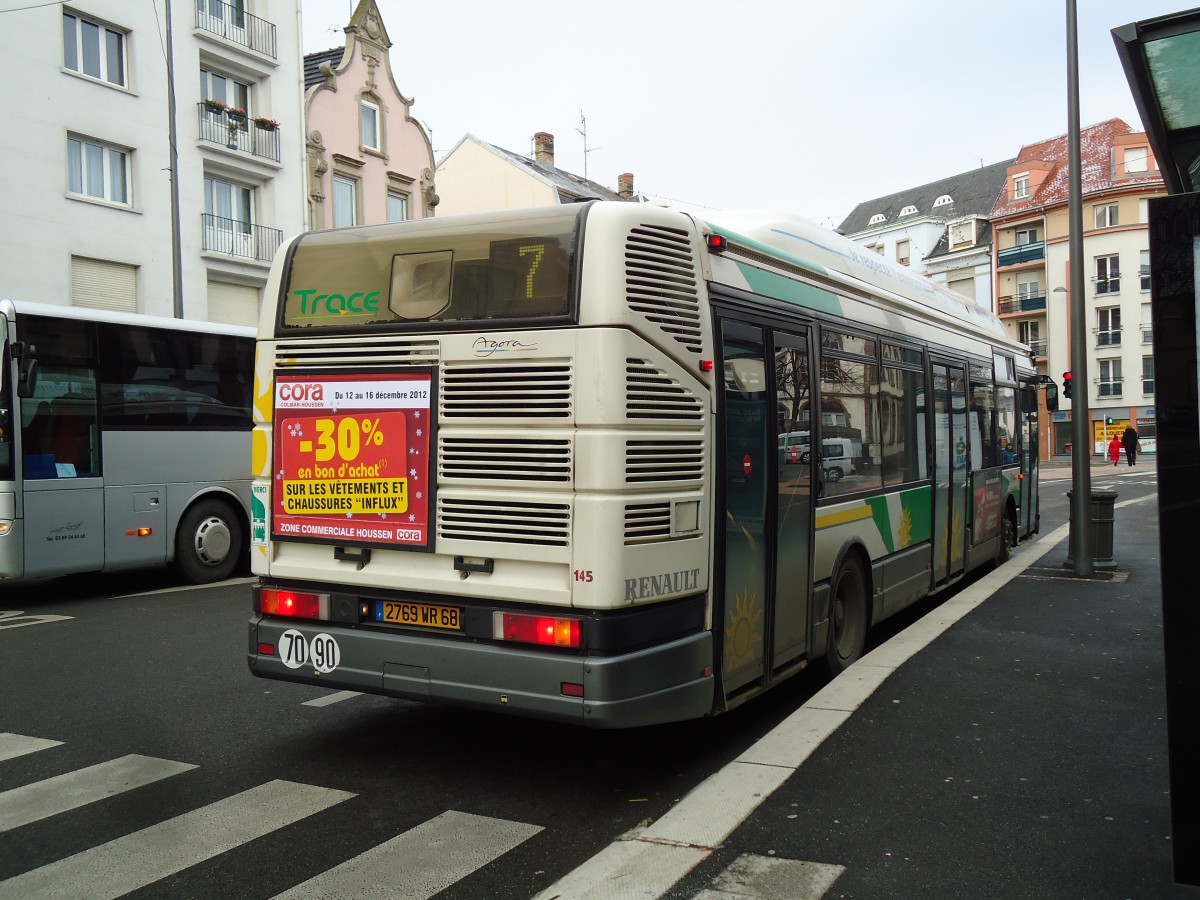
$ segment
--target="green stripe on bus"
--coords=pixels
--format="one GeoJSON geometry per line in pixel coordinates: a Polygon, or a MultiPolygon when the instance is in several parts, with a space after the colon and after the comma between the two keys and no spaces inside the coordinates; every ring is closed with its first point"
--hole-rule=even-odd
{"type": "Polygon", "coordinates": [[[838,296],[832,292],[739,262],[738,266],[751,291],[761,295],[778,299],[811,309],[835,315],[842,315],[843,311],[838,296]]]}
{"type": "Polygon", "coordinates": [[[865,501],[870,509],[878,531],[889,553],[897,551],[929,539],[931,535],[930,487],[920,487],[894,494],[870,498],[865,501]]]}

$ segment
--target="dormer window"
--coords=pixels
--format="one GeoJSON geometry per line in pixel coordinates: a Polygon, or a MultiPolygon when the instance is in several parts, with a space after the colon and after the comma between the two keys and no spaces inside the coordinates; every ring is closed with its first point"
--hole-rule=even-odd
{"type": "Polygon", "coordinates": [[[953,250],[974,245],[975,241],[975,225],[974,218],[953,223],[948,226],[948,237],[949,249],[953,250]]]}
{"type": "Polygon", "coordinates": [[[1143,146],[1139,147],[1126,147],[1124,151],[1124,164],[1125,174],[1133,174],[1144,173],[1148,171],[1149,159],[1148,147],[1143,146]]]}
{"type": "Polygon", "coordinates": [[[918,210],[915,205],[906,205],[900,212],[901,217],[917,214],[918,210]]]}
{"type": "Polygon", "coordinates": [[[954,201],[950,195],[941,195],[933,202],[933,207],[936,208],[946,205],[952,205],[954,201]]]}
{"type": "Polygon", "coordinates": [[[1012,182],[1013,199],[1016,200],[1029,198],[1030,192],[1030,177],[1028,173],[1024,173],[1013,176],[1012,182]]]}
{"type": "Polygon", "coordinates": [[[886,221],[884,214],[874,214],[869,220],[868,225],[873,225],[882,224],[886,221]]]}

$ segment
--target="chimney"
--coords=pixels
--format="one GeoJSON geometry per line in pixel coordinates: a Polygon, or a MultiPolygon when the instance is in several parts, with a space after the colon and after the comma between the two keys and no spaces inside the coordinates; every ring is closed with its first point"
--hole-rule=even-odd
{"type": "Polygon", "coordinates": [[[535,158],[536,162],[550,167],[554,167],[554,135],[544,132],[538,132],[534,134],[535,154],[535,158]]]}
{"type": "Polygon", "coordinates": [[[618,194],[624,199],[631,199],[634,195],[634,175],[631,173],[624,173],[618,176],[618,194]]]}

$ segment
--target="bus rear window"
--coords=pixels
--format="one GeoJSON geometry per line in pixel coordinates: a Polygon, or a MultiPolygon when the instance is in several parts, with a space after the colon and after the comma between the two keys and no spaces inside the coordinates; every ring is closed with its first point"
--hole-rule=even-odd
{"type": "Polygon", "coordinates": [[[425,220],[311,233],[297,241],[285,279],[284,327],[354,328],[379,324],[445,323],[560,318],[572,315],[577,235],[585,205],[425,220]]]}

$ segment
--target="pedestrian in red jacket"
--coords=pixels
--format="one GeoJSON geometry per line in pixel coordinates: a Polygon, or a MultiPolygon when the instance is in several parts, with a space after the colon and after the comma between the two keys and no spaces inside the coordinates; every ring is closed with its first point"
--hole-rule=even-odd
{"type": "Polygon", "coordinates": [[[1108,446],[1108,458],[1112,461],[1114,466],[1118,465],[1122,450],[1122,443],[1120,438],[1114,435],[1108,446]]]}

